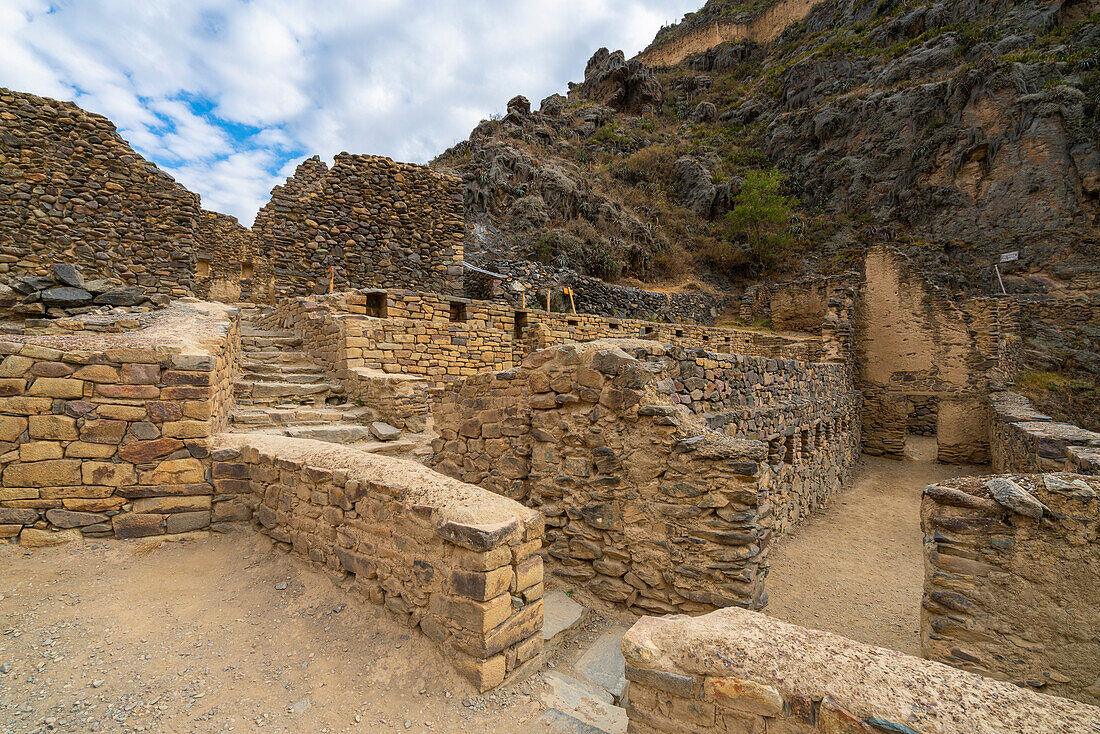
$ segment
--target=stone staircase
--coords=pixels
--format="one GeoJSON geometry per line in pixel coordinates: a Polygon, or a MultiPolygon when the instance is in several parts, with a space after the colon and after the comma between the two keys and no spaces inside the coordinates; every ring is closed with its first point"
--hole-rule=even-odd
{"type": "Polygon", "coordinates": [[[265,329],[254,326],[254,320],[261,312],[256,308],[242,307],[240,372],[234,382],[234,407],[231,417],[232,431],[237,432],[256,432],[319,440],[332,443],[349,444],[370,452],[415,457],[426,442],[419,437],[398,437],[395,430],[381,424],[372,426],[373,412],[370,408],[345,401],[343,385],[329,377],[325,367],[307,353],[300,337],[292,331],[265,329]]]}

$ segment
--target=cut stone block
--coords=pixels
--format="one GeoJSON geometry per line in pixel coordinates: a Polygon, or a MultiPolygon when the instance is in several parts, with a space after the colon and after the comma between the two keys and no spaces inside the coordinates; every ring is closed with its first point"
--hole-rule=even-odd
{"type": "Polygon", "coordinates": [[[543,638],[548,641],[553,640],[556,636],[577,624],[584,612],[584,608],[561,591],[553,590],[544,595],[544,613],[543,638]]]}
{"type": "Polygon", "coordinates": [[[589,649],[581,657],[573,667],[575,672],[585,680],[608,691],[618,699],[625,691],[627,682],[625,676],[625,661],[621,651],[621,641],[626,629],[615,629],[602,634],[589,649]]]}
{"type": "Polygon", "coordinates": [[[542,676],[549,689],[539,694],[541,701],[547,706],[562,713],[565,717],[558,726],[573,726],[574,728],[551,729],[551,731],[576,732],[605,732],[609,734],[618,734],[627,730],[627,716],[625,710],[614,705],[611,694],[598,687],[555,671],[545,671],[542,676]]]}

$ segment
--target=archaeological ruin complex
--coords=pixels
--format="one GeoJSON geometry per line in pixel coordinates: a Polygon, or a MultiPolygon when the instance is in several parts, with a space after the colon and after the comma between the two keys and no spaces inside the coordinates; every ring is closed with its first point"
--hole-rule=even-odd
{"type": "Polygon", "coordinates": [[[1000,298],[954,299],[937,290],[899,250],[877,245],[846,276],[759,285],[742,294],[669,296],[601,283],[599,294],[572,285],[574,311],[558,291],[491,288],[465,264],[461,182],[435,170],[359,154],[306,160],[264,206],[251,229],[200,207],[199,199],[131,150],[109,121],[68,104],[0,89],[0,437],[0,536],[28,548],[95,538],[153,538],[253,528],[438,644],[479,691],[522,679],[543,666],[544,593],[553,584],[642,617],[623,640],[630,732],[922,732],[1095,732],[1100,730],[1100,435],[1044,416],[1008,388],[1019,363],[1019,336],[1040,308],[1050,320],[1100,320],[1099,305],[1000,298]],[[949,480],[925,489],[921,514],[926,570],[919,659],[767,617],[769,553],[842,492],[863,454],[901,459],[911,434],[934,437],[940,463],[991,465],[991,476],[949,480]]]}

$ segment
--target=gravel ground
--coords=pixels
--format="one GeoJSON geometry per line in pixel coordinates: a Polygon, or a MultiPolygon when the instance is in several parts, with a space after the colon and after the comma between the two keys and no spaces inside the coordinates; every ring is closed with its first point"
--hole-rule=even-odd
{"type": "Polygon", "coordinates": [[[920,617],[924,575],[920,506],[924,486],[952,477],[989,472],[987,467],[936,464],[936,439],[908,437],[906,462],[862,456],[853,479],[825,509],[816,513],[771,551],[771,570],[766,582],[770,602],[764,612],[790,623],[840,634],[862,642],[920,657],[920,617]]]}
{"type": "Polygon", "coordinates": [[[481,697],[451,670],[442,653],[426,638],[400,625],[378,608],[340,589],[324,574],[279,551],[263,536],[244,530],[163,544],[110,540],[28,551],[13,544],[0,544],[0,732],[347,732],[477,732],[485,734],[527,732],[542,708],[533,694],[542,689],[538,677],[481,697]]]}

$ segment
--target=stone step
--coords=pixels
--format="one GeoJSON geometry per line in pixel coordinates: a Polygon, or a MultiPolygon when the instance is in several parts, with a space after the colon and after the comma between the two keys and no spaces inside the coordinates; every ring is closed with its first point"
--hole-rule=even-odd
{"type": "Polygon", "coordinates": [[[316,363],[309,355],[302,351],[288,348],[276,348],[267,347],[260,349],[243,349],[241,354],[251,362],[274,363],[316,363]]]}
{"type": "Polygon", "coordinates": [[[289,426],[285,429],[285,435],[295,438],[310,439],[339,444],[355,444],[372,438],[370,428],[363,425],[351,423],[334,423],[326,425],[304,426],[299,425],[289,426]]]}
{"type": "Polygon", "coordinates": [[[543,638],[548,643],[558,636],[579,624],[586,609],[560,590],[551,590],[545,593],[543,607],[544,611],[543,638]]]}
{"type": "Polygon", "coordinates": [[[276,372],[286,374],[311,374],[324,375],[326,371],[323,367],[307,360],[302,360],[298,362],[275,363],[247,360],[241,360],[240,365],[242,371],[254,374],[270,374],[276,372]]]}
{"type": "Polygon", "coordinates": [[[289,338],[294,338],[298,336],[294,331],[273,329],[265,329],[257,328],[247,324],[242,324],[241,331],[242,338],[251,337],[266,337],[289,338]]]}
{"type": "Polygon", "coordinates": [[[357,422],[360,418],[369,417],[369,411],[364,415],[357,414],[355,410],[342,409],[338,406],[303,406],[285,407],[255,408],[241,407],[234,410],[231,415],[232,422],[236,425],[265,426],[308,425],[316,425],[346,421],[357,422]]]}
{"type": "Polygon", "coordinates": [[[250,382],[284,382],[302,385],[317,384],[326,380],[326,376],[322,371],[320,374],[314,373],[298,373],[281,371],[254,373],[249,371],[242,376],[250,382]]]}
{"type": "Polygon", "coordinates": [[[325,426],[306,426],[294,425],[282,427],[272,427],[246,428],[237,431],[252,434],[289,436],[296,438],[307,438],[336,444],[351,445],[359,450],[376,454],[409,458],[420,458],[431,453],[427,437],[418,435],[385,442],[373,440],[367,427],[360,424],[339,423],[325,426]]]}
{"type": "Polygon", "coordinates": [[[541,701],[549,708],[536,721],[545,725],[541,731],[560,732],[564,734],[625,734],[628,722],[625,709],[615,706],[613,696],[603,689],[554,670],[547,670],[540,675],[548,688],[538,694],[541,701]]]}
{"type": "Polygon", "coordinates": [[[627,684],[625,676],[625,660],[621,651],[621,640],[627,630],[623,628],[614,628],[603,633],[573,665],[573,671],[584,680],[607,691],[614,696],[616,701],[620,700],[625,692],[627,684]]]}
{"type": "Polygon", "coordinates": [[[234,383],[234,396],[241,402],[271,402],[293,398],[305,399],[311,398],[310,403],[320,399],[323,400],[331,394],[339,394],[343,392],[343,386],[331,383],[322,383],[306,385],[283,381],[269,381],[239,380],[234,383]]]}
{"type": "Polygon", "coordinates": [[[286,337],[248,336],[249,337],[242,336],[241,341],[241,346],[244,351],[273,347],[301,347],[304,341],[300,338],[295,336],[286,337]]]}

